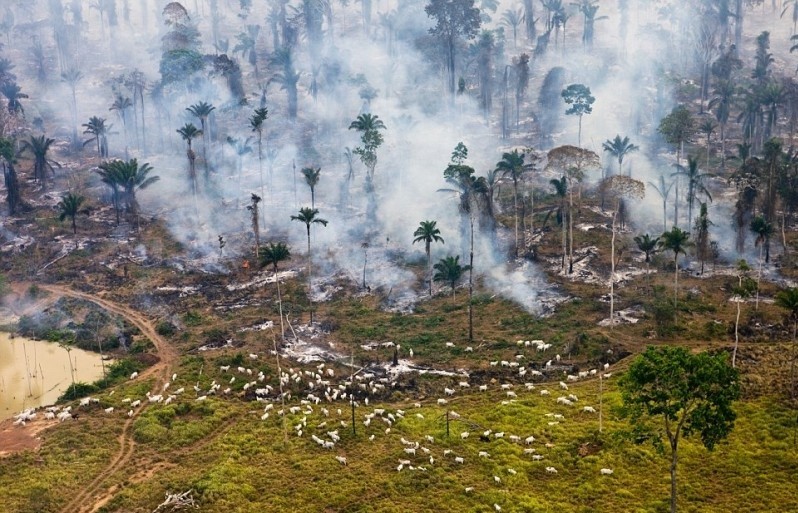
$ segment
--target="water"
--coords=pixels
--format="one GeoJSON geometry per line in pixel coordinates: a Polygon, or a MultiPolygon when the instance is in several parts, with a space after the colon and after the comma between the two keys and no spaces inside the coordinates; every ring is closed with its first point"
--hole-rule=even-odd
{"type": "MultiPolygon", "coordinates": [[[[27,408],[53,404],[72,382],[70,367],[67,352],[56,343],[29,340],[21,337],[11,338],[8,333],[0,332],[0,422],[27,408]]],[[[70,352],[75,382],[91,383],[103,377],[102,362],[99,354],[73,348],[70,352]]]]}

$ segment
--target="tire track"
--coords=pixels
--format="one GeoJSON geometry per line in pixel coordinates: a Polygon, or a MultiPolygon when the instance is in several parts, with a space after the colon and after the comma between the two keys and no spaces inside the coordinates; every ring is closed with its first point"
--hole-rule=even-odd
{"type": "MultiPolygon", "coordinates": [[[[139,329],[154,345],[160,361],[142,373],[139,377],[144,378],[155,375],[156,379],[151,392],[156,393],[168,381],[171,374],[171,370],[177,358],[177,354],[171,346],[156,331],[152,323],[144,316],[131,308],[96,295],[74,290],[67,287],[56,285],[40,285],[41,288],[54,294],[88,301],[124,318],[139,329]]],[[[87,485],[78,493],[61,509],[61,513],[79,513],[93,510],[96,502],[94,497],[108,478],[123,467],[133,454],[136,445],[131,434],[133,422],[143,410],[147,403],[143,403],[126,421],[118,438],[119,448],[107,466],[87,485]]]]}

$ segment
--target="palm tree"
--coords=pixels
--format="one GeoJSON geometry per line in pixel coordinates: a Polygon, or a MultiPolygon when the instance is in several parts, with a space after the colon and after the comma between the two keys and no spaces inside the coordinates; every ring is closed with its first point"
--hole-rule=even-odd
{"type": "Polygon", "coordinates": [[[788,0],[782,3],[783,7],[781,15],[782,19],[787,12],[792,8],[793,34],[797,33],[798,21],[798,0],[788,0]]]}
{"type": "Polygon", "coordinates": [[[100,173],[104,181],[115,181],[119,190],[119,201],[124,203],[127,210],[132,218],[136,220],[136,229],[139,230],[138,202],[136,196],[137,191],[145,189],[159,180],[159,176],[148,176],[154,169],[147,163],[140,164],[135,158],[126,161],[122,160],[114,160],[100,165],[100,173]]]}
{"type": "Polygon", "coordinates": [[[688,221],[688,226],[692,226],[692,215],[693,205],[698,194],[702,194],[706,196],[711,203],[712,199],[711,196],[704,182],[707,178],[715,177],[710,173],[701,173],[698,167],[698,157],[692,156],[688,156],[688,163],[687,167],[676,165],[677,171],[670,176],[675,177],[682,176],[686,178],[687,182],[688,221]]]}
{"type": "Polygon", "coordinates": [[[101,178],[101,181],[111,189],[112,195],[112,202],[115,210],[116,218],[116,224],[119,225],[120,221],[120,213],[122,205],[121,191],[120,189],[122,178],[119,172],[119,166],[115,163],[119,161],[108,161],[101,163],[96,171],[101,178]]]}
{"type": "Polygon", "coordinates": [[[261,268],[271,264],[274,272],[278,295],[278,304],[281,328],[281,335],[283,338],[285,334],[283,320],[281,292],[278,270],[278,264],[283,261],[289,260],[291,256],[289,249],[285,243],[280,242],[276,243],[272,242],[260,249],[260,262],[261,268]]]}
{"type": "Polygon", "coordinates": [[[673,180],[672,182],[666,184],[664,175],[660,175],[659,185],[655,185],[655,184],[651,182],[646,183],[653,188],[658,194],[662,200],[663,204],[663,231],[667,231],[667,201],[670,192],[674,184],[673,180]]]}
{"type": "MultiPolygon", "coordinates": [[[[602,146],[604,151],[607,152],[618,161],[618,174],[622,174],[622,166],[624,158],[630,153],[638,151],[639,147],[631,143],[629,137],[624,135],[623,140],[619,134],[614,139],[605,141],[602,146]]],[[[631,178],[631,171],[629,175],[631,178]]]]}
{"type": "Polygon", "coordinates": [[[657,250],[660,239],[659,237],[653,238],[648,234],[646,234],[639,236],[635,236],[633,239],[637,245],[639,250],[645,254],[646,271],[646,275],[649,276],[649,268],[651,257],[657,250]]]}
{"type": "Polygon", "coordinates": [[[437,221],[431,220],[433,221],[421,221],[419,227],[415,230],[413,244],[417,242],[425,242],[425,251],[427,258],[427,266],[429,274],[429,293],[432,297],[432,286],[433,278],[431,258],[431,243],[436,242],[440,242],[445,244],[444,240],[440,235],[440,231],[437,227],[437,221]]]}
{"type": "Polygon", "coordinates": [[[73,67],[66,70],[60,75],[63,82],[67,83],[71,91],[71,97],[72,101],[71,105],[73,138],[73,144],[77,146],[78,137],[77,130],[78,121],[77,109],[76,90],[78,82],[83,78],[82,72],[78,69],[73,67]]]}
{"type": "Polygon", "coordinates": [[[123,125],[126,146],[125,148],[126,156],[128,149],[128,140],[127,117],[127,110],[133,107],[133,102],[129,97],[125,97],[118,93],[112,105],[109,109],[109,111],[116,111],[123,125]]]}
{"type": "Polygon", "coordinates": [[[200,133],[203,138],[203,157],[205,174],[204,175],[205,184],[207,186],[209,179],[209,165],[207,157],[207,147],[210,143],[210,131],[208,125],[208,121],[209,117],[216,108],[212,105],[203,101],[190,106],[186,110],[199,119],[201,124],[200,133]]]}
{"type": "Polygon", "coordinates": [[[794,401],[796,395],[795,376],[796,348],[796,332],[798,329],[798,288],[792,287],[778,292],[775,297],[775,301],[778,306],[787,310],[789,317],[793,324],[792,335],[792,353],[790,361],[791,396],[794,401]]]}
{"type": "Polygon", "coordinates": [[[306,167],[301,170],[301,172],[304,177],[306,183],[309,187],[311,192],[312,205],[311,208],[315,208],[315,186],[319,183],[320,175],[320,168],[306,167]]]}
{"type": "Polygon", "coordinates": [[[249,120],[251,131],[258,134],[258,150],[259,170],[261,190],[261,196],[265,198],[264,191],[263,170],[262,159],[263,161],[262,141],[263,137],[264,123],[268,117],[268,111],[266,107],[255,109],[254,113],[249,120]]]}
{"type": "Polygon", "coordinates": [[[378,131],[387,129],[385,125],[379,117],[370,113],[365,113],[357,116],[355,120],[350,123],[349,130],[355,130],[361,134],[362,147],[358,147],[352,152],[358,155],[363,163],[368,169],[370,178],[374,179],[374,172],[377,162],[377,156],[376,151],[383,142],[383,135],[378,131]]]}
{"type": "Polygon", "coordinates": [[[735,101],[735,96],[737,92],[737,88],[731,80],[722,80],[717,83],[714,90],[714,96],[710,101],[708,105],[710,109],[715,109],[715,117],[718,122],[720,127],[721,149],[721,170],[725,170],[725,154],[726,132],[726,127],[732,107],[735,101]]]}
{"type": "Polygon", "coordinates": [[[233,49],[233,54],[241,53],[243,57],[247,58],[249,63],[253,66],[256,80],[258,77],[258,71],[256,46],[261,27],[258,25],[247,25],[246,30],[248,31],[239,33],[236,37],[238,42],[233,49]]]}
{"type": "Polygon", "coordinates": [[[19,99],[29,98],[29,96],[21,92],[21,88],[14,82],[4,82],[0,84],[0,91],[7,99],[7,110],[13,115],[20,114],[24,118],[25,115],[23,106],[19,99]]]}
{"type": "Polygon", "coordinates": [[[76,221],[76,217],[80,214],[84,214],[88,215],[89,211],[87,208],[83,208],[82,206],[85,201],[85,197],[70,192],[63,196],[61,202],[58,203],[57,207],[60,211],[58,220],[62,222],[69,217],[73,230],[73,234],[77,234],[76,221]]]}
{"type": "Polygon", "coordinates": [[[709,168],[709,164],[711,145],[711,136],[717,126],[714,123],[711,119],[705,119],[698,127],[701,132],[706,136],[706,167],[709,168]]]}
{"type": "MultiPolygon", "coordinates": [[[[751,231],[756,234],[755,245],[759,247],[759,266],[757,282],[755,309],[758,310],[759,298],[759,291],[761,279],[763,262],[763,249],[768,247],[770,238],[774,232],[773,225],[767,221],[764,217],[760,215],[751,220],[750,227],[751,231]]],[[[766,263],[769,259],[769,253],[765,259],[766,263]]]]}
{"type": "Polygon", "coordinates": [[[47,178],[48,174],[54,174],[54,166],[59,168],[62,166],[57,162],[47,157],[54,140],[43,135],[41,136],[31,136],[30,140],[26,140],[21,142],[20,152],[29,152],[34,159],[34,178],[41,183],[44,189],[47,185],[47,178]]]}
{"type": "Polygon", "coordinates": [[[282,89],[287,92],[289,118],[294,119],[297,117],[297,97],[298,99],[297,87],[301,74],[296,71],[293,60],[292,50],[287,47],[277,49],[270,59],[270,64],[276,68],[281,69],[273,77],[274,81],[280,84],[282,89]]]}
{"type": "Polygon", "coordinates": [[[519,7],[515,9],[508,9],[503,13],[501,23],[506,26],[512,29],[514,48],[517,48],[517,35],[518,27],[524,22],[525,18],[524,10],[519,7]]]}
{"type": "Polygon", "coordinates": [[[535,170],[535,162],[524,163],[526,154],[520,153],[517,149],[511,152],[505,152],[502,156],[502,160],[497,163],[496,170],[501,173],[503,177],[508,177],[513,181],[514,199],[514,213],[515,235],[515,255],[518,256],[519,241],[518,224],[519,226],[518,209],[518,185],[524,173],[535,170]]]}
{"type": "Polygon", "coordinates": [[[195,201],[197,193],[196,174],[195,163],[196,155],[192,148],[192,140],[202,135],[204,131],[197,129],[198,128],[191,123],[186,123],[184,126],[176,130],[187,144],[187,156],[189,163],[189,179],[195,201]]]}
{"type": "Polygon", "coordinates": [[[686,254],[686,250],[689,243],[688,241],[690,234],[674,226],[670,231],[664,232],[660,238],[660,247],[665,250],[669,250],[673,252],[674,256],[674,266],[675,270],[674,279],[674,319],[676,319],[678,310],[678,274],[679,270],[678,261],[678,257],[680,253],[686,254]]]}
{"type": "Polygon", "coordinates": [[[0,156],[3,160],[3,172],[7,195],[7,201],[9,208],[9,216],[15,215],[18,207],[21,203],[21,198],[19,188],[19,183],[14,164],[16,163],[15,156],[14,145],[11,140],[0,137],[0,156]]]}
{"type": "Polygon", "coordinates": [[[98,151],[100,158],[108,158],[108,143],[107,138],[113,125],[110,124],[106,127],[106,119],[95,116],[92,116],[87,123],[82,125],[85,129],[82,133],[92,135],[91,138],[83,142],[84,147],[92,142],[96,142],[98,151]]]}
{"type": "Polygon", "coordinates": [[[452,287],[452,298],[455,298],[456,283],[460,280],[464,272],[472,270],[470,265],[461,266],[459,262],[459,255],[457,256],[447,256],[434,265],[435,273],[433,277],[434,281],[441,281],[446,282],[452,287]]]}
{"type": "Polygon", "coordinates": [[[308,250],[308,300],[310,304],[310,323],[313,324],[312,290],[312,275],[311,236],[311,225],[316,224],[320,224],[326,227],[328,223],[327,220],[317,217],[319,209],[304,207],[299,210],[299,215],[291,215],[291,220],[302,222],[306,225],[307,234],[308,250]]]}
{"type": "Polygon", "coordinates": [[[567,218],[570,212],[567,212],[568,206],[566,199],[568,194],[568,180],[566,176],[563,176],[559,179],[551,179],[550,183],[554,189],[555,195],[559,200],[559,205],[557,209],[557,218],[562,227],[562,245],[561,268],[564,271],[566,267],[565,263],[567,252],[566,239],[567,231],[567,218]]]}

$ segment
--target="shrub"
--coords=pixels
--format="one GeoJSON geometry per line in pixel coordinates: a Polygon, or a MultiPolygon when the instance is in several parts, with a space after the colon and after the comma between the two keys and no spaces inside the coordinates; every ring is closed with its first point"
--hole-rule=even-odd
{"type": "Polygon", "coordinates": [[[197,326],[201,324],[203,320],[201,314],[198,313],[192,310],[188,310],[183,316],[183,322],[188,326],[197,326]]]}
{"type": "Polygon", "coordinates": [[[159,322],[156,326],[156,331],[159,335],[164,336],[171,336],[175,333],[177,329],[175,325],[169,321],[165,320],[159,322]]]}
{"type": "Polygon", "coordinates": [[[81,382],[77,382],[70,385],[62,395],[58,398],[58,402],[62,402],[69,401],[84,397],[96,392],[99,390],[98,386],[81,382]]]}

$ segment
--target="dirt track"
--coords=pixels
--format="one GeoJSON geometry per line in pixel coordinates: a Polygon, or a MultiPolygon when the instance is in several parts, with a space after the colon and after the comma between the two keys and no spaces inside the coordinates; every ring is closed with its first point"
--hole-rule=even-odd
{"type": "MultiPolygon", "coordinates": [[[[160,391],[163,384],[169,380],[177,354],[169,344],[156,331],[152,323],[140,313],[128,307],[95,295],[56,285],[41,285],[42,289],[46,290],[57,296],[67,296],[92,302],[108,311],[123,317],[138,328],[154,344],[160,361],[141,374],[141,378],[156,376],[152,392],[160,391]]],[[[134,412],[133,416],[127,419],[118,438],[119,447],[109,463],[86,487],[76,493],[70,502],[61,509],[61,513],[81,513],[95,510],[95,503],[108,498],[97,496],[107,479],[126,464],[134,450],[135,444],[131,434],[133,423],[147,403],[143,403],[134,412]]]]}

